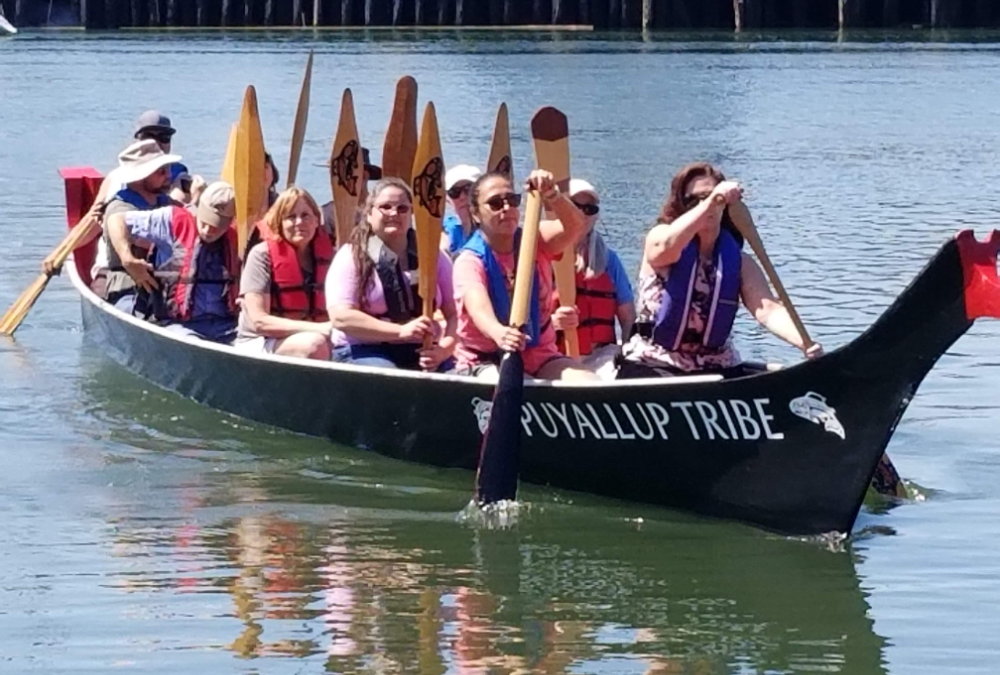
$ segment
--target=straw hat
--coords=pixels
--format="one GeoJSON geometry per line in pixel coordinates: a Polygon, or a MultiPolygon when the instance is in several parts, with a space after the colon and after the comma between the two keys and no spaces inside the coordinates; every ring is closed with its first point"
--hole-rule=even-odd
{"type": "Polygon", "coordinates": [[[182,158],[178,155],[164,153],[154,139],[134,142],[118,155],[119,167],[115,169],[116,178],[123,184],[129,184],[141,181],[148,177],[161,168],[179,162],[182,158]]]}

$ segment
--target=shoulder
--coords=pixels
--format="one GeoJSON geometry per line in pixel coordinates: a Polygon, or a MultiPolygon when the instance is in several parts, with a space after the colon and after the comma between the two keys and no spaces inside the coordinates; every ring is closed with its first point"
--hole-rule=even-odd
{"type": "Polygon", "coordinates": [[[262,265],[269,268],[270,266],[270,254],[267,242],[260,242],[252,247],[247,255],[245,265],[247,267],[262,265]]]}

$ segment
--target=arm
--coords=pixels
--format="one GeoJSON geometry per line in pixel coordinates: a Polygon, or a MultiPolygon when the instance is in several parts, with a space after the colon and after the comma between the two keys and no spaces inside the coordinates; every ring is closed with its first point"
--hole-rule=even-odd
{"type": "Polygon", "coordinates": [[[414,341],[412,331],[405,330],[412,322],[402,325],[378,319],[358,309],[354,305],[342,305],[330,306],[328,310],[333,327],[343,332],[353,339],[368,342],[407,342],[414,341]]]}
{"type": "Polygon", "coordinates": [[[691,210],[683,214],[670,224],[661,223],[654,226],[647,235],[644,247],[644,256],[647,263],[655,270],[660,270],[677,262],[683,249],[689,244],[698,233],[710,226],[720,222],[725,206],[710,198],[701,202],[691,210]]]}
{"type": "Polygon", "coordinates": [[[255,292],[246,292],[242,297],[242,310],[246,313],[249,325],[253,332],[264,337],[283,338],[299,332],[314,332],[329,336],[331,327],[330,322],[314,322],[293,320],[281,317],[270,315],[270,296],[255,292]]]}
{"type": "Polygon", "coordinates": [[[779,338],[800,349],[804,350],[804,342],[786,309],[773,295],[764,274],[756,262],[746,253],[742,253],[741,294],[744,304],[759,323],[779,338]]]}
{"type": "Polygon", "coordinates": [[[623,343],[628,341],[634,324],[636,319],[636,312],[634,302],[623,303],[618,305],[616,313],[619,324],[621,328],[621,337],[623,343]]]}
{"type": "Polygon", "coordinates": [[[136,258],[131,251],[131,239],[125,213],[116,213],[108,217],[106,225],[109,241],[118,255],[126,271],[135,281],[137,285],[149,292],[153,291],[158,285],[155,279],[152,275],[153,267],[149,262],[136,258]]]}
{"type": "Polygon", "coordinates": [[[539,223],[539,244],[550,257],[555,257],[572,246],[582,237],[585,226],[585,217],[567,195],[555,191],[547,196],[543,196],[543,202],[546,210],[554,213],[556,220],[544,220],[539,223]]]}

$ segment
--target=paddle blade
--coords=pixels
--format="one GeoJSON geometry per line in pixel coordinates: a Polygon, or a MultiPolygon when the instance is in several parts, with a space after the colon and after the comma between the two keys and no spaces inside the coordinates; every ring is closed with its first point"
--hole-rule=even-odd
{"type": "Polygon", "coordinates": [[[232,185],[234,185],[236,179],[235,175],[236,167],[236,153],[238,129],[238,124],[232,124],[224,160],[220,179],[232,185]]]}
{"type": "Polygon", "coordinates": [[[397,83],[393,108],[383,147],[382,164],[383,175],[387,177],[397,177],[410,184],[412,177],[411,173],[418,143],[417,118],[417,84],[413,77],[404,76],[397,83]]]}
{"type": "Polygon", "coordinates": [[[305,73],[300,93],[294,124],[290,152],[286,186],[290,187],[295,184],[308,120],[311,88],[311,82],[314,54],[310,51],[307,61],[305,73]]]}
{"type": "Polygon", "coordinates": [[[25,318],[46,286],[50,278],[49,275],[43,273],[39,275],[31,285],[25,289],[0,319],[0,335],[12,336],[25,318]]]}
{"type": "Polygon", "coordinates": [[[502,103],[498,111],[487,167],[487,173],[498,173],[504,175],[513,186],[514,182],[509,126],[508,109],[506,103],[502,103]]]}
{"type": "Polygon", "coordinates": [[[351,90],[346,88],[343,94],[339,123],[330,158],[330,177],[334,203],[334,230],[337,247],[347,242],[355,225],[362,177],[362,156],[358,134],[351,90]]]}
{"type": "Polygon", "coordinates": [[[240,254],[242,258],[251,229],[262,215],[266,204],[267,187],[265,183],[265,160],[264,143],[259,116],[256,94],[253,86],[249,86],[246,90],[237,133],[234,186],[236,199],[236,222],[240,254]]]}
{"type": "Polygon", "coordinates": [[[517,493],[521,437],[521,414],[523,399],[523,360],[520,352],[504,353],[499,370],[499,379],[494,395],[489,421],[483,437],[476,480],[476,502],[482,506],[505,500],[515,500],[517,493]]]}
{"type": "Polygon", "coordinates": [[[421,129],[420,139],[412,169],[413,179],[412,184],[417,242],[419,291],[423,304],[423,316],[432,317],[437,286],[437,269],[444,211],[444,167],[435,108],[430,101],[425,108],[421,129]]]}

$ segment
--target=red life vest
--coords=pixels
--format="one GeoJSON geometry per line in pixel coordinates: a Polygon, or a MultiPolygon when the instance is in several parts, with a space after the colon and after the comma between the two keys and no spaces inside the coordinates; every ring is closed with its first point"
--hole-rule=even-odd
{"type": "Polygon", "coordinates": [[[307,286],[300,266],[295,248],[283,240],[272,236],[267,239],[272,275],[271,292],[271,313],[276,316],[316,322],[326,322],[328,318],[324,289],[326,277],[334,255],[333,247],[329,237],[322,229],[318,229],[310,245],[310,249],[313,261],[313,282],[307,286]]]}
{"type": "Polygon", "coordinates": [[[615,286],[609,274],[605,272],[591,279],[585,279],[582,271],[576,274],[577,294],[576,304],[579,315],[579,326],[577,331],[581,355],[588,355],[599,347],[616,342],[615,325],[618,304],[615,286]]]}
{"type": "Polygon", "coordinates": [[[225,296],[230,310],[235,314],[237,310],[240,268],[238,255],[237,233],[230,227],[223,238],[225,248],[222,278],[208,277],[204,270],[198,270],[199,254],[203,243],[199,235],[195,218],[186,208],[174,206],[171,216],[171,228],[174,241],[171,258],[155,270],[167,317],[160,317],[183,323],[190,319],[195,286],[199,283],[223,284],[225,296]]]}

